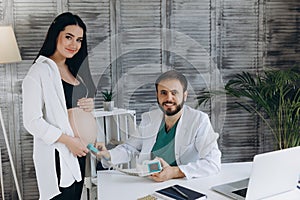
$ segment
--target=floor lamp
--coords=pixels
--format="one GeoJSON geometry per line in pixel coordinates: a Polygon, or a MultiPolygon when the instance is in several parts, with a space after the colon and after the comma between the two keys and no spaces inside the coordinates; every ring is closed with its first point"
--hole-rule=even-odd
{"type": "MultiPolygon", "coordinates": [[[[21,60],[20,52],[19,51],[16,40],[15,35],[11,26],[0,26],[0,64],[4,64],[11,63],[20,62],[21,60]]],[[[5,141],[11,167],[16,188],[18,194],[19,200],[23,199],[22,198],[15,169],[12,156],[8,139],[6,131],[2,114],[1,107],[0,108],[0,120],[3,133],[5,141]]],[[[2,199],[4,200],[4,185],[2,185],[2,199]]],[[[3,174],[1,172],[1,178],[3,178],[3,174]]],[[[0,164],[2,170],[2,161],[0,164]]]]}

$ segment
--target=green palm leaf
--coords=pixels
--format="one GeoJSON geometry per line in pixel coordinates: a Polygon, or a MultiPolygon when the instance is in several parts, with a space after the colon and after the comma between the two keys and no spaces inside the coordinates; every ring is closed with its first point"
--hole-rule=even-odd
{"type": "Polygon", "coordinates": [[[236,103],[237,107],[242,108],[251,113],[259,116],[270,129],[274,135],[275,138],[280,149],[300,145],[300,77],[299,68],[292,68],[287,70],[268,70],[264,71],[260,74],[251,74],[248,72],[243,72],[239,74],[235,74],[227,83],[225,86],[224,91],[203,91],[198,98],[198,106],[202,104],[206,104],[210,99],[219,94],[224,94],[236,98],[236,103]]]}

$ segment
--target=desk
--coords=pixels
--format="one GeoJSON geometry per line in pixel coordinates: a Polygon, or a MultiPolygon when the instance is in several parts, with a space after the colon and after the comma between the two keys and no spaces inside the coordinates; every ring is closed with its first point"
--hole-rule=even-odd
{"type": "MultiPolygon", "coordinates": [[[[146,178],[125,175],[115,171],[97,171],[97,191],[99,200],[107,200],[111,199],[116,200],[120,199],[133,200],[151,194],[156,190],[161,189],[170,185],[175,184],[179,184],[193,189],[206,194],[208,196],[208,200],[227,200],[230,199],[210,189],[212,186],[238,180],[249,177],[252,163],[250,162],[244,162],[240,163],[232,163],[222,164],[221,173],[207,177],[188,180],[184,179],[174,179],[164,182],[158,183],[146,178]]],[[[300,200],[300,189],[295,189],[294,191],[273,197],[267,200],[281,200],[285,199],[292,200],[300,200]]]]}
{"type": "MultiPolygon", "coordinates": [[[[108,145],[115,145],[129,138],[130,133],[134,132],[136,128],[136,112],[133,110],[128,110],[120,108],[115,108],[111,111],[105,111],[102,109],[95,109],[93,113],[98,125],[98,130],[97,141],[105,142],[108,145]]],[[[84,180],[84,192],[86,189],[87,197],[89,199],[97,199],[96,194],[97,194],[94,179],[97,175],[96,174],[96,163],[95,159],[89,159],[91,162],[87,162],[86,166],[89,170],[86,171],[86,176],[84,180]]],[[[126,166],[130,166],[129,162],[126,166]]]]}

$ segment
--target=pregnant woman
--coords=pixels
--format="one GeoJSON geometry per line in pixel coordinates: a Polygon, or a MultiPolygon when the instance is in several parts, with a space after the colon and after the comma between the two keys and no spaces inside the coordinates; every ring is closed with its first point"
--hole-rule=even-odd
{"type": "Polygon", "coordinates": [[[79,16],[67,12],[61,14],[54,19],[49,28],[44,42],[34,62],[23,81],[23,115],[24,125],[28,132],[33,135],[34,141],[34,145],[33,156],[40,198],[44,200],[53,199],[80,199],[83,185],[86,155],[90,151],[86,148],[87,142],[95,141],[95,121],[91,112],[94,108],[94,103],[93,98],[96,92],[88,64],[88,58],[86,32],[86,26],[79,16]]]}

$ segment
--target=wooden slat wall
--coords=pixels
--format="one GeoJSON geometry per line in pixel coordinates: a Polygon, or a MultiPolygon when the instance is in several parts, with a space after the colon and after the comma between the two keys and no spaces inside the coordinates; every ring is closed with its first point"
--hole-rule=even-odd
{"type": "MultiPolygon", "coordinates": [[[[111,4],[110,0],[103,0],[95,2],[95,0],[89,0],[85,1],[77,0],[69,0],[67,5],[70,12],[77,14],[83,19],[87,26],[88,45],[89,55],[89,59],[90,67],[94,82],[100,92],[102,90],[105,88],[110,88],[107,86],[111,85],[111,54],[110,56],[111,48],[111,33],[110,35],[111,25],[110,17],[111,15],[111,4]]],[[[101,108],[103,99],[101,93],[97,93],[97,97],[95,103],[97,108],[101,108]]]]}
{"type": "MultiPolygon", "coordinates": [[[[9,82],[7,82],[5,78],[9,71],[9,67],[4,65],[0,64],[0,80],[1,78],[0,85],[0,105],[2,114],[4,119],[4,123],[6,131],[8,134],[9,126],[9,120],[8,122],[9,115],[9,111],[10,111],[8,102],[10,102],[8,93],[9,94],[7,90],[11,89],[8,86],[9,82]]],[[[7,174],[11,174],[12,172],[10,167],[10,163],[8,157],[8,151],[7,151],[5,142],[3,134],[2,128],[1,126],[0,133],[0,143],[2,164],[3,170],[3,177],[7,174]]],[[[13,180],[12,176],[6,176],[4,179],[4,189],[10,191],[10,190],[13,186],[13,180]]],[[[9,194],[5,194],[5,198],[12,198],[12,193],[7,193],[9,194]]],[[[2,198],[2,194],[0,194],[0,199],[2,198]]],[[[9,141],[10,139],[10,135],[8,135],[9,141]]]]}
{"type": "MultiPolygon", "coordinates": [[[[9,74],[9,66],[4,65],[0,63],[0,80],[1,78],[0,85],[0,105],[2,114],[4,119],[4,123],[6,131],[8,131],[9,123],[8,119],[9,109],[8,103],[10,94],[8,84],[10,83],[4,78],[9,74]]],[[[2,160],[3,174],[3,175],[7,174],[11,174],[12,172],[10,168],[10,164],[8,158],[8,153],[6,147],[5,140],[4,140],[2,128],[0,130],[0,143],[1,153],[0,155],[2,160]]],[[[9,8],[8,7],[8,3],[6,1],[0,0],[0,25],[8,25],[9,23],[9,18],[6,17],[5,13],[5,9],[9,8]]],[[[9,191],[11,187],[12,189],[13,180],[11,176],[10,176],[4,179],[4,189],[9,191]]],[[[5,195],[6,198],[12,198],[12,193],[10,193],[5,195]]],[[[2,194],[0,194],[0,199],[3,199],[2,194]]],[[[10,141],[10,135],[8,135],[9,139],[10,141]]],[[[5,48],[3,47],[0,46],[0,48],[5,48]]]]}
{"type": "MultiPolygon", "coordinates": [[[[300,68],[300,17],[299,13],[300,7],[300,1],[296,0],[280,1],[282,0],[266,0],[263,10],[264,20],[264,34],[261,36],[265,42],[264,43],[263,69],[271,68],[286,69],[294,67],[300,68]]],[[[275,144],[273,140],[273,135],[268,131],[266,127],[262,126],[259,131],[261,135],[260,148],[264,151],[268,151],[274,148],[275,144]]]]}
{"type": "MultiPolygon", "coordinates": [[[[45,0],[0,0],[0,24],[13,24],[23,59],[21,63],[9,65],[0,65],[0,105],[4,114],[6,128],[8,132],[24,199],[38,199],[38,194],[32,158],[32,136],[23,128],[21,107],[22,103],[20,85],[44,39],[49,24],[58,13],[65,11],[70,11],[80,15],[88,25],[89,60],[94,81],[97,85],[99,90],[112,87],[115,93],[115,100],[118,107],[137,110],[137,121],[140,121],[140,114],[156,107],[155,90],[153,83],[159,74],[167,69],[174,68],[184,73],[189,79],[189,89],[190,95],[187,104],[195,106],[197,93],[205,88],[214,89],[223,84],[235,73],[243,70],[258,74],[264,67],[272,67],[287,68],[299,63],[299,12],[300,2],[296,0],[201,0],[151,0],[147,1],[125,0],[57,0],[53,1],[45,0]]],[[[258,120],[243,111],[225,111],[227,104],[233,104],[234,100],[222,97],[211,102],[210,106],[199,108],[209,114],[215,128],[220,134],[219,145],[223,153],[222,162],[247,161],[251,160],[254,154],[272,149],[272,138],[258,120]]],[[[0,130],[0,143],[5,176],[6,199],[15,199],[16,195],[7,153],[2,135],[0,130]]],[[[103,97],[98,92],[96,107],[102,107],[103,97]]]]}
{"type": "Polygon", "coordinates": [[[290,68],[294,66],[299,67],[300,63],[300,58],[299,54],[300,50],[300,36],[299,38],[300,30],[300,18],[299,14],[300,6],[300,0],[266,0],[265,9],[264,13],[266,22],[265,26],[266,30],[265,35],[265,45],[266,50],[265,55],[265,67],[280,68],[290,68]]]}
{"type": "MultiPolygon", "coordinates": [[[[4,6],[3,3],[4,5],[3,0],[0,0],[0,8],[3,8],[1,9],[0,10],[0,22],[2,21],[3,23],[4,20],[4,8],[3,10],[4,6]]],[[[1,24],[2,24],[2,23],[1,23],[1,24]]]]}
{"type": "MultiPolygon", "coordinates": [[[[183,73],[189,81],[189,95],[187,104],[193,107],[197,105],[196,97],[199,92],[200,91],[207,88],[212,90],[211,83],[214,79],[211,72],[214,70],[210,68],[215,66],[211,62],[211,22],[210,1],[208,0],[198,1],[176,0],[171,2],[170,28],[172,31],[171,44],[170,48],[171,52],[169,60],[170,65],[175,69],[183,73]]],[[[207,109],[203,108],[202,110],[210,114],[210,107],[207,109]]]]}
{"type": "Polygon", "coordinates": [[[137,121],[140,121],[140,114],[152,108],[152,106],[156,106],[155,89],[153,82],[157,76],[161,71],[161,20],[161,1],[159,0],[140,1],[130,0],[116,0],[116,30],[117,34],[116,39],[116,61],[113,66],[116,76],[114,82],[114,90],[117,94],[117,101],[119,106],[124,108],[137,110],[137,121]]]}
{"type": "MultiPolygon", "coordinates": [[[[221,1],[220,10],[220,21],[221,25],[220,30],[220,36],[218,40],[220,47],[220,59],[219,68],[223,77],[224,82],[227,82],[231,75],[243,71],[247,71],[255,74],[259,69],[259,56],[260,52],[259,43],[259,1],[249,0],[244,1],[230,0],[225,0],[221,1]]],[[[245,111],[241,110],[227,110],[224,126],[220,140],[220,144],[223,154],[223,161],[248,161],[252,159],[252,156],[258,152],[258,145],[257,120],[245,111]]],[[[231,105],[234,104],[234,99],[226,98],[227,105],[231,105]]]]}

